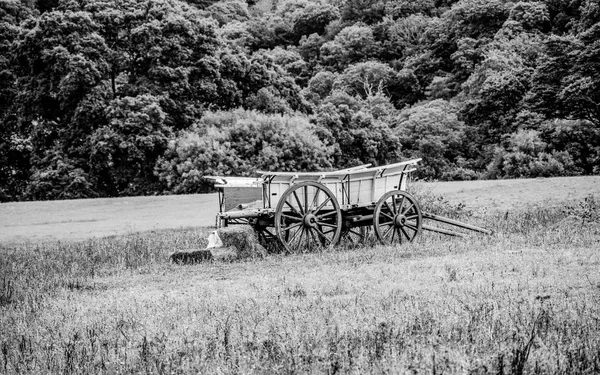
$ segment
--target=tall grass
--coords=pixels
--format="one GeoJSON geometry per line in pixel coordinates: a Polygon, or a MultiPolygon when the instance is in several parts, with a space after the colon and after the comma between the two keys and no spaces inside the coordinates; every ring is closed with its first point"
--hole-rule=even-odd
{"type": "Polygon", "coordinates": [[[416,243],[397,247],[336,248],[312,254],[278,255],[235,263],[210,263],[183,267],[167,264],[167,254],[178,248],[203,247],[206,233],[199,230],[168,231],[69,243],[52,243],[0,249],[0,373],[376,373],[391,372],[527,374],[600,372],[600,260],[600,225],[575,207],[543,208],[527,212],[455,212],[443,204],[446,214],[494,230],[494,235],[452,239],[426,232],[416,243]]]}

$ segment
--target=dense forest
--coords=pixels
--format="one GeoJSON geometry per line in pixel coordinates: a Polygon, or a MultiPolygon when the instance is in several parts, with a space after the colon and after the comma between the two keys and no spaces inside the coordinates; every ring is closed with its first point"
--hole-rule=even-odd
{"type": "Polygon", "coordinates": [[[600,174],[600,6],[598,0],[552,0],[530,1],[484,0],[273,0],[269,1],[87,0],[0,0],[0,201],[54,199],[200,192],[208,188],[202,175],[252,175],[255,170],[306,171],[348,167],[364,163],[379,165],[416,157],[424,158],[418,178],[452,180],[600,174]]]}

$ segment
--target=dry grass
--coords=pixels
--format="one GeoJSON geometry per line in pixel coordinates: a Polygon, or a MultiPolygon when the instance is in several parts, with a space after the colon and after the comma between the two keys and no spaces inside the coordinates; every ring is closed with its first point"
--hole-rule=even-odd
{"type": "Polygon", "coordinates": [[[216,262],[182,267],[167,263],[167,256],[176,248],[202,247],[206,232],[193,230],[167,231],[72,243],[49,243],[3,248],[0,259],[0,372],[15,373],[343,373],[421,372],[432,373],[596,373],[600,372],[600,225],[592,220],[585,221],[578,205],[522,212],[500,213],[456,213],[468,221],[495,230],[495,235],[456,240],[426,233],[418,243],[400,247],[337,248],[319,253],[284,256],[275,255],[232,263],[216,262]]]}

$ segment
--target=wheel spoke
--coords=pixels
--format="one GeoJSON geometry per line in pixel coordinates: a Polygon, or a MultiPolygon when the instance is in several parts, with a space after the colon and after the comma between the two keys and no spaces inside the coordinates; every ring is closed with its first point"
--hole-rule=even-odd
{"type": "Polygon", "coordinates": [[[391,220],[389,221],[393,221],[394,219],[395,218],[391,216],[386,213],[382,212],[381,211],[381,215],[385,216],[391,220]]]}
{"type": "Polygon", "coordinates": [[[291,203],[287,201],[287,198],[284,202],[292,209],[292,211],[296,213],[297,215],[302,216],[302,215],[291,203]]]}
{"type": "Polygon", "coordinates": [[[362,233],[354,231],[355,230],[349,229],[348,228],[348,233],[352,233],[362,238],[363,237],[365,236],[362,233]]]}
{"type": "Polygon", "coordinates": [[[398,213],[392,209],[387,201],[385,201],[385,205],[392,214],[395,215],[398,213]]]}
{"type": "Polygon", "coordinates": [[[399,214],[402,210],[402,208],[404,204],[405,200],[405,196],[402,196],[400,203],[398,207],[399,207],[398,210],[399,214]]]}
{"type": "Polygon", "coordinates": [[[302,215],[306,214],[302,207],[302,203],[301,205],[300,200],[295,190],[294,189],[293,194],[295,199],[299,207],[300,213],[302,215]]]}
{"type": "Polygon", "coordinates": [[[296,231],[292,237],[288,242],[288,244],[292,245],[294,241],[299,235],[300,233],[300,244],[301,242],[301,233],[305,232],[304,231],[304,227],[300,228],[302,229],[296,231]]]}
{"type": "Polygon", "coordinates": [[[302,220],[302,218],[296,216],[292,216],[285,214],[282,213],[282,217],[283,217],[289,220],[296,222],[301,222],[302,220]]]}
{"type": "MultiPolygon", "coordinates": [[[[396,196],[392,195],[392,204],[394,209],[394,213],[396,214],[400,211],[399,210],[397,203],[396,196]]],[[[400,205],[400,210],[402,206],[403,205],[400,205]]]]}
{"type": "Polygon", "coordinates": [[[406,237],[409,240],[407,241],[411,241],[411,238],[402,226],[401,228],[400,228],[402,232],[406,237]]]}
{"type": "Polygon", "coordinates": [[[391,242],[393,243],[397,230],[396,230],[395,226],[392,226],[392,233],[391,242]]]}
{"type": "MultiPolygon", "coordinates": [[[[319,236],[320,236],[326,241],[330,243],[331,243],[331,241],[322,231],[317,228],[315,228],[316,231],[319,236]]],[[[328,232],[326,233],[331,233],[329,232],[328,232]]],[[[326,245],[324,244],[323,244],[324,246],[326,245]]]]}
{"type": "Polygon", "coordinates": [[[316,192],[312,202],[311,201],[311,205],[307,208],[307,212],[312,213],[313,213],[312,208],[313,207],[315,207],[318,201],[318,197],[321,190],[322,189],[316,189],[316,192]]]}
{"type": "Polygon", "coordinates": [[[327,231],[323,230],[321,231],[325,234],[333,233],[336,232],[337,228],[337,227],[333,227],[328,230],[327,231]]]}
{"type": "Polygon", "coordinates": [[[414,226],[411,224],[405,224],[404,227],[406,227],[410,229],[416,231],[414,232],[418,232],[418,228],[414,226]]]}
{"type": "Polygon", "coordinates": [[[315,214],[319,214],[318,213],[331,199],[330,197],[326,197],[328,198],[321,204],[320,204],[318,208],[313,211],[315,214]]]}
{"type": "Polygon", "coordinates": [[[407,220],[417,219],[418,217],[418,216],[416,213],[415,215],[407,216],[406,217],[407,220]]]}
{"type": "Polygon", "coordinates": [[[284,226],[284,231],[288,232],[289,231],[302,225],[302,223],[296,223],[289,226],[285,227],[284,226]]]}
{"type": "Polygon", "coordinates": [[[306,249],[309,251],[311,251],[312,247],[311,248],[310,236],[311,232],[310,228],[306,227],[306,240],[305,238],[306,245],[306,249]]]}
{"type": "Polygon", "coordinates": [[[414,210],[415,205],[411,203],[409,203],[409,206],[401,213],[405,215],[408,214],[413,208],[414,210]]]}
{"type": "Polygon", "coordinates": [[[308,229],[310,233],[313,240],[317,246],[321,243],[320,242],[314,232],[314,231],[318,231],[317,232],[317,233],[319,232],[317,228],[313,228],[312,229],[308,229]],[[313,229],[315,230],[313,231],[313,229]]]}
{"type": "Polygon", "coordinates": [[[388,231],[385,231],[382,237],[384,240],[388,237],[390,233],[394,228],[393,226],[389,226],[391,227],[386,230],[388,231]]]}
{"type": "Polygon", "coordinates": [[[304,186],[304,212],[305,214],[309,212],[308,199],[308,186],[304,186]]]}

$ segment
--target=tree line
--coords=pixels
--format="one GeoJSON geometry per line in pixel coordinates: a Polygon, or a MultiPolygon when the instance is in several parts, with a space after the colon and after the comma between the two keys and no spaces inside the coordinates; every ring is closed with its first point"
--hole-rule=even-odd
{"type": "Polygon", "coordinates": [[[208,189],[202,175],[252,175],[255,170],[308,171],[342,168],[367,163],[379,165],[422,156],[419,178],[457,180],[600,174],[600,6],[596,0],[509,1],[505,0],[260,0],[187,0],[0,0],[0,201],[75,198],[200,192],[208,189]]]}

